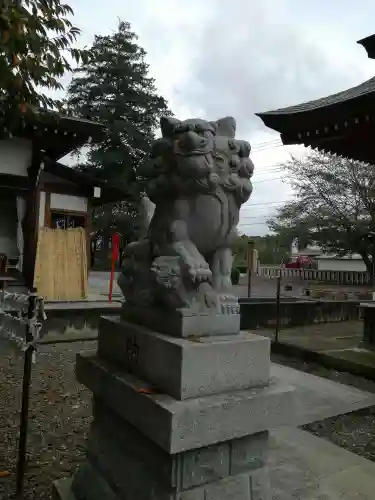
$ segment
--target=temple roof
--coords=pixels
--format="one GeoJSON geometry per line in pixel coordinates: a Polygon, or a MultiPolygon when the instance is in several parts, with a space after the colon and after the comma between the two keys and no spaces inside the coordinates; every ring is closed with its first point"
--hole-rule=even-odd
{"type": "Polygon", "coordinates": [[[285,115],[306,112],[330,106],[352,100],[364,95],[373,94],[375,91],[375,77],[374,77],[356,86],[334,94],[314,100],[308,101],[300,104],[274,110],[262,113],[255,113],[264,121],[268,116],[277,115],[285,115]]]}
{"type": "MultiPolygon", "coordinates": [[[[358,104],[366,98],[375,98],[375,78],[372,78],[358,85],[328,96],[294,105],[265,112],[256,113],[263,121],[265,125],[282,133],[286,127],[291,128],[295,128],[293,125],[298,123],[299,128],[302,122],[308,115],[310,121],[312,115],[316,119],[319,113],[325,113],[329,112],[332,117],[332,112],[344,111],[344,106],[349,110],[358,104]]],[[[371,35],[358,41],[366,50],[370,58],[375,58],[375,35],[371,35]]]]}
{"type": "MultiPolygon", "coordinates": [[[[375,135],[375,77],[356,86],[334,94],[318,99],[291,106],[257,114],[262,120],[264,124],[280,133],[283,144],[302,144],[358,160],[375,163],[375,144],[373,139],[375,135]]],[[[359,41],[366,49],[370,58],[375,57],[375,34],[359,41]]]]}
{"type": "MultiPolygon", "coordinates": [[[[31,140],[32,142],[45,151],[47,156],[53,160],[57,160],[82,146],[90,140],[99,140],[103,137],[106,127],[102,124],[85,119],[65,115],[49,110],[38,110],[26,116],[24,125],[15,130],[13,135],[31,140]]],[[[2,136],[7,136],[7,124],[0,121],[0,132],[2,136]]]]}
{"type": "Polygon", "coordinates": [[[374,34],[357,41],[358,44],[362,45],[365,49],[369,58],[374,59],[375,57],[375,34],[374,34]]]}

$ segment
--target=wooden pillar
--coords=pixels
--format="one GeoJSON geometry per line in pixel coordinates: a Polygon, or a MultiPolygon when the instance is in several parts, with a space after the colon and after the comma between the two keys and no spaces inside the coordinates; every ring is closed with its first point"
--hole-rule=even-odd
{"type": "Polygon", "coordinates": [[[87,212],[85,229],[86,233],[87,254],[87,258],[88,272],[89,272],[92,266],[91,249],[91,242],[92,220],[92,202],[90,197],[88,197],[87,200],[87,212]]]}
{"type": "Polygon", "coordinates": [[[22,223],[24,238],[24,249],[23,272],[25,283],[28,289],[32,288],[34,283],[34,279],[38,226],[39,206],[40,200],[39,179],[42,166],[44,152],[33,144],[32,161],[27,170],[28,178],[28,188],[26,194],[26,215],[22,223]]]}

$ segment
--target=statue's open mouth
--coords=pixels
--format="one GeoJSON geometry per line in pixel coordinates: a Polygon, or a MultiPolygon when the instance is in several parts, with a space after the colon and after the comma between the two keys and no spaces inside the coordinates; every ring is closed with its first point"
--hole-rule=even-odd
{"type": "Polygon", "coordinates": [[[185,157],[194,156],[204,156],[209,154],[213,154],[213,150],[212,147],[208,146],[208,147],[203,149],[203,148],[192,150],[185,150],[176,146],[174,151],[177,155],[185,157]]]}

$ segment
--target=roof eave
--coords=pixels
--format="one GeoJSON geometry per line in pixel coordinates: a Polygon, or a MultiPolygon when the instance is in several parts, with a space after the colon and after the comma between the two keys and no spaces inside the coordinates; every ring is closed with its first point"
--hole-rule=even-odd
{"type": "Polygon", "coordinates": [[[125,199],[130,200],[130,195],[124,190],[92,176],[74,169],[63,164],[46,158],[45,165],[45,171],[52,174],[70,181],[71,182],[92,188],[97,187],[101,188],[101,196],[92,200],[93,205],[98,206],[109,203],[114,203],[125,199]]]}
{"type": "Polygon", "coordinates": [[[375,59],[375,34],[374,34],[357,41],[357,43],[364,47],[365,51],[366,49],[367,54],[370,59],[375,59]]]}

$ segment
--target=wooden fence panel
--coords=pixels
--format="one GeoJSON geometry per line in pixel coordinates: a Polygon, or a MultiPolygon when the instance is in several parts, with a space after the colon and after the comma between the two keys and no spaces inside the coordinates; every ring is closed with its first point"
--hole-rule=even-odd
{"type": "Polygon", "coordinates": [[[275,278],[280,275],[287,278],[294,278],[299,277],[303,280],[310,281],[319,281],[329,283],[336,283],[348,285],[368,285],[370,282],[369,277],[367,272],[353,271],[333,271],[310,269],[282,268],[278,266],[259,266],[258,275],[274,279],[275,278]]]}
{"type": "Polygon", "coordinates": [[[38,242],[34,286],[38,289],[38,293],[47,300],[79,300],[87,298],[88,292],[87,259],[86,244],[86,234],[83,228],[75,228],[64,230],[58,229],[42,228],[39,233],[38,242]]]}

